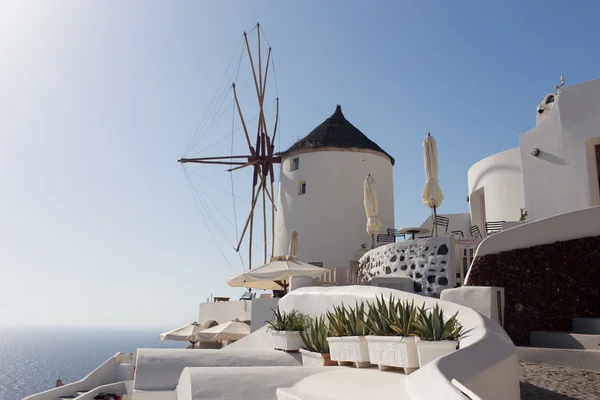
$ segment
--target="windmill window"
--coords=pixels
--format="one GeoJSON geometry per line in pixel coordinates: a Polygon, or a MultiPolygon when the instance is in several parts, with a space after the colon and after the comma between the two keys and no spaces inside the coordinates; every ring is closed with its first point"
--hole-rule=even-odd
{"type": "Polygon", "coordinates": [[[548,104],[553,103],[555,101],[555,97],[551,95],[551,96],[548,97],[545,103],[548,104]]]}
{"type": "Polygon", "coordinates": [[[298,187],[298,194],[301,195],[305,194],[306,192],[306,181],[300,181],[298,187]]]}
{"type": "Polygon", "coordinates": [[[291,171],[295,171],[295,170],[299,169],[299,157],[297,157],[292,159],[292,164],[291,162],[290,169],[291,171]]]}

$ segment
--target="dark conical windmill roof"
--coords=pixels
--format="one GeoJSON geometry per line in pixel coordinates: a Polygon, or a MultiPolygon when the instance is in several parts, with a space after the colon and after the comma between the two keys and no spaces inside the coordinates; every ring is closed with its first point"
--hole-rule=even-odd
{"type": "Polygon", "coordinates": [[[328,147],[332,148],[351,149],[349,148],[362,149],[366,149],[382,153],[391,159],[392,166],[395,162],[394,158],[386,152],[347,120],[342,113],[341,106],[337,105],[335,112],[327,119],[305,137],[297,142],[282,154],[309,149],[315,149],[328,147]]]}

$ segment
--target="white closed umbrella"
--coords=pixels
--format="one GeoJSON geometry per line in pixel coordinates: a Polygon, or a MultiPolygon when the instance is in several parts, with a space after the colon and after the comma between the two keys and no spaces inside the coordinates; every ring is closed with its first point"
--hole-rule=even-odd
{"type": "Polygon", "coordinates": [[[224,323],[211,328],[206,329],[199,333],[199,337],[204,341],[222,341],[226,340],[229,341],[238,340],[250,334],[250,326],[236,319],[235,320],[224,323]]]}
{"type": "Polygon", "coordinates": [[[289,249],[290,255],[284,256],[273,257],[269,263],[244,273],[237,274],[227,279],[228,284],[233,287],[242,287],[266,290],[285,290],[288,282],[292,276],[302,276],[315,278],[328,272],[327,269],[315,266],[298,260],[298,232],[292,231],[290,238],[290,245],[289,249]]]}
{"type": "Polygon", "coordinates": [[[422,196],[422,202],[430,208],[433,208],[434,216],[435,235],[437,236],[437,226],[436,222],[437,214],[436,210],[443,202],[444,198],[438,179],[438,158],[437,145],[435,140],[429,132],[423,143],[424,151],[424,162],[426,181],[422,196]]]}
{"type": "Polygon", "coordinates": [[[293,259],[298,260],[299,256],[298,257],[299,252],[298,243],[298,232],[295,230],[291,231],[290,240],[288,255],[293,259]]]}
{"type": "Polygon", "coordinates": [[[158,340],[189,341],[192,345],[192,349],[199,340],[198,333],[202,331],[203,327],[197,322],[192,323],[184,326],[173,330],[168,332],[163,333],[158,336],[158,340]]]}
{"type": "Polygon", "coordinates": [[[382,226],[382,223],[379,217],[378,201],[376,189],[376,180],[369,174],[364,181],[364,204],[367,220],[366,227],[367,233],[372,236],[372,247],[374,247],[374,240],[375,234],[377,234],[382,226]]]}

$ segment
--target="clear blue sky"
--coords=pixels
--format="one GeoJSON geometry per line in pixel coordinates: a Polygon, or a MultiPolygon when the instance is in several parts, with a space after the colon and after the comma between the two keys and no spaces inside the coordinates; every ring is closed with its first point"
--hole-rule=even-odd
{"type": "MultiPolygon", "coordinates": [[[[535,107],[564,74],[569,85],[600,76],[597,46],[599,5],[596,1],[493,2],[399,1],[382,2],[318,1],[51,1],[3,0],[0,9],[0,324],[42,325],[175,326],[197,318],[198,304],[210,295],[240,295],[225,285],[224,278],[232,273],[204,225],[177,160],[194,134],[243,33],[260,21],[274,51],[281,108],[281,147],[286,147],[318,125],[341,103],[347,118],[397,159],[395,174],[396,225],[419,225],[429,212],[419,201],[424,179],[421,141],[429,130],[438,141],[441,168],[440,179],[446,198],[442,212],[466,212],[467,168],[483,157],[518,145],[518,135],[535,125],[535,107]]],[[[241,270],[238,258],[221,236],[216,236],[235,270],[241,270]]],[[[228,188],[228,176],[213,169],[198,170],[228,188]]],[[[216,204],[231,204],[231,195],[216,190],[211,197],[216,204]]],[[[231,132],[215,130],[201,144],[208,144],[231,132]]],[[[240,171],[238,195],[248,197],[240,171]]],[[[243,223],[243,208],[238,210],[238,223],[243,223]]]]}

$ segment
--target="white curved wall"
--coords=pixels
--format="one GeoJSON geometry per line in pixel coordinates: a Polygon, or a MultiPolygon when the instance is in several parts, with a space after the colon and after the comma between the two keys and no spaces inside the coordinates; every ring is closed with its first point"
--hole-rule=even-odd
{"type": "Polygon", "coordinates": [[[521,148],[514,148],[488,157],[474,164],[468,171],[468,183],[470,199],[469,203],[471,215],[472,224],[477,225],[483,234],[486,221],[518,221],[520,217],[520,209],[525,207],[524,192],[521,164],[521,148]],[[485,199],[485,204],[480,203],[482,193],[485,199]],[[485,220],[482,216],[482,209],[485,209],[485,220]]]}
{"type": "Polygon", "coordinates": [[[579,209],[600,205],[600,192],[598,188],[598,174],[592,149],[594,144],[600,144],[600,78],[588,82],[564,88],[556,98],[554,106],[543,121],[533,129],[521,135],[520,142],[526,207],[530,217],[536,219],[548,217],[579,209]],[[541,151],[537,158],[530,154],[535,147],[541,151]]]}
{"type": "MultiPolygon", "coordinates": [[[[433,361],[405,378],[405,383],[409,398],[415,400],[448,399],[464,400],[464,396],[452,385],[451,380],[456,379],[481,398],[487,400],[515,400],[520,398],[518,363],[516,348],[504,330],[495,322],[471,309],[454,303],[395,290],[368,286],[343,286],[341,287],[317,287],[301,288],[288,294],[280,300],[279,307],[281,311],[297,310],[313,317],[319,316],[332,309],[334,305],[345,304],[353,304],[357,301],[373,301],[378,295],[387,298],[391,295],[400,299],[413,300],[419,305],[425,303],[426,307],[433,307],[437,302],[448,316],[459,311],[458,319],[468,333],[461,339],[459,350],[433,361]]],[[[256,345],[258,341],[249,340],[254,335],[263,337],[263,342],[267,342],[264,331],[258,331],[234,344],[239,349],[256,345]]]]}
{"type": "Polygon", "coordinates": [[[369,173],[375,178],[379,204],[380,215],[383,225],[380,233],[385,233],[386,228],[394,228],[393,174],[390,159],[383,154],[360,151],[332,151],[315,151],[288,155],[282,160],[276,226],[275,255],[284,255],[288,252],[290,232],[296,230],[299,234],[299,258],[305,262],[322,262],[325,268],[347,267],[362,244],[371,245],[371,238],[366,231],[366,218],[363,201],[363,181],[369,173]],[[298,185],[299,181],[306,181],[306,194],[298,194],[298,185]],[[299,168],[294,171],[290,170],[292,159],[299,157],[299,168]]]}

